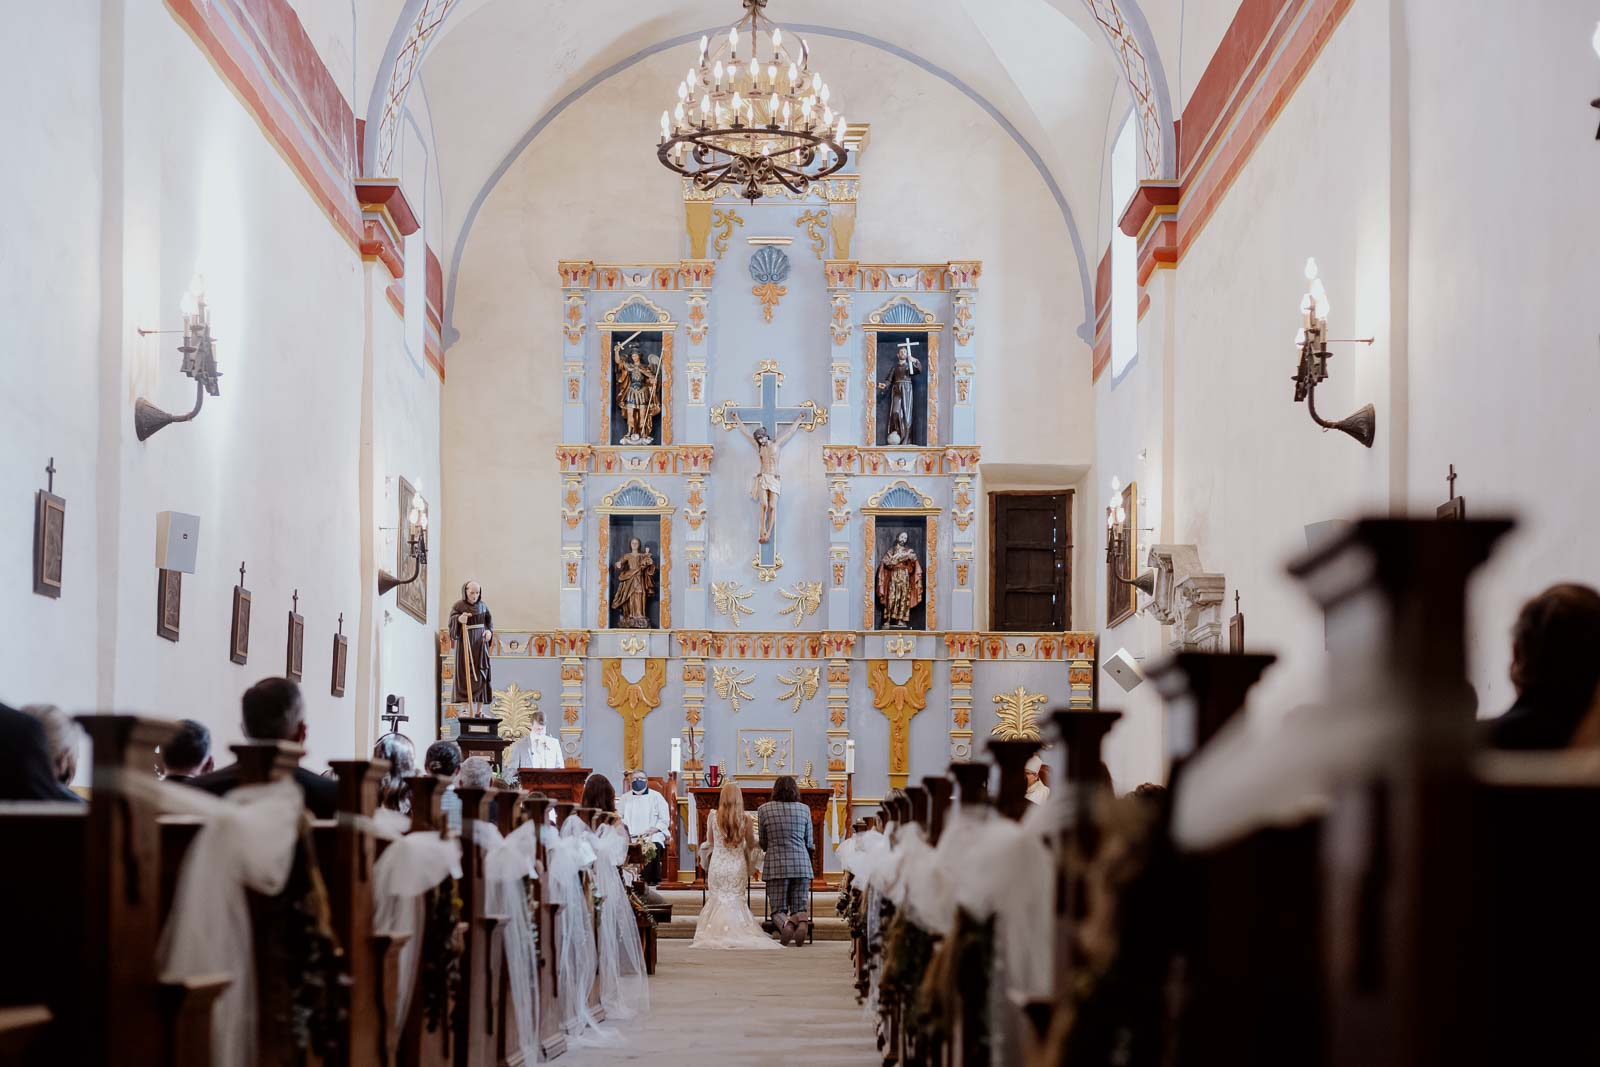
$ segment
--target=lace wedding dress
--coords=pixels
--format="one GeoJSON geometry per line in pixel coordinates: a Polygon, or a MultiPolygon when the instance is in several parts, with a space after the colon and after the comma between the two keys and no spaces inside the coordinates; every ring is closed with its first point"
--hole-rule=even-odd
{"type": "Polygon", "coordinates": [[[750,873],[745,849],[739,845],[725,846],[720,839],[714,812],[707,821],[707,830],[712,848],[711,859],[707,869],[707,900],[698,917],[692,947],[724,949],[779,949],[781,945],[766,934],[752,914],[746,899],[750,873]]]}

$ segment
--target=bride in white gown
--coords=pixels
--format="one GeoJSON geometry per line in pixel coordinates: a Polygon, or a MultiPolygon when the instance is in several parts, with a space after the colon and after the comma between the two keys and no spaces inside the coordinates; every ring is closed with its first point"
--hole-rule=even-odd
{"type": "Polygon", "coordinates": [[[700,848],[710,850],[710,860],[707,865],[707,900],[698,917],[692,947],[727,949],[779,949],[780,945],[766,934],[751,913],[747,900],[747,889],[752,870],[760,863],[755,831],[745,816],[741,789],[731,777],[724,781],[716,810],[707,821],[707,840],[700,848]]]}

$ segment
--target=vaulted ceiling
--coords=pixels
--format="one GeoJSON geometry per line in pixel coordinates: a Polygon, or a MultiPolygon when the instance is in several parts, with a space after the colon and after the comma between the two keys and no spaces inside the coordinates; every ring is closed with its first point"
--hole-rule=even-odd
{"type": "MultiPolygon", "coordinates": [[[[367,120],[365,171],[398,174],[397,150],[407,109],[430,130],[443,219],[430,237],[447,263],[471,222],[471,212],[508,164],[552,118],[594,86],[661,51],[677,49],[691,62],[698,36],[729,25],[741,13],[738,0],[588,0],[560,3],[520,0],[361,0],[356,28],[356,59],[349,62],[354,107],[367,120]]],[[[1132,103],[1144,132],[1141,170],[1147,176],[1166,176],[1172,167],[1172,97],[1161,61],[1161,50],[1175,51],[1178,3],[1168,0],[1094,0],[772,0],[766,13],[778,23],[816,39],[814,51],[824,71],[829,37],[866,45],[954,85],[980,106],[1025,149],[1065,215],[1091,227],[1098,217],[1105,134],[1132,103]]],[[[849,108],[852,121],[872,121],[870,100],[849,108]]],[[[641,101],[641,128],[652,126],[653,101],[641,101]]],[[[1238,0],[1201,0],[1201,6],[1231,9],[1238,0]]]]}

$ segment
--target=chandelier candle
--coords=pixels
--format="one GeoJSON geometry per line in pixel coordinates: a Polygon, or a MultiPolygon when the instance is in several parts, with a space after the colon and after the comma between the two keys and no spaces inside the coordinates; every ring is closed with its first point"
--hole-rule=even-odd
{"type": "Polygon", "coordinates": [[[801,39],[797,57],[786,48],[782,31],[762,14],[768,0],[743,0],[745,15],[722,37],[701,39],[697,61],[677,88],[675,106],[662,112],[658,159],[671,170],[690,178],[702,192],[728,186],[753,203],[767,194],[806,192],[811,182],[840,171],[849,158],[844,143],[847,122],[831,103],[831,90],[819,74],[809,68],[809,47],[801,39]],[[741,59],[741,42],[748,47],[741,59]]]}

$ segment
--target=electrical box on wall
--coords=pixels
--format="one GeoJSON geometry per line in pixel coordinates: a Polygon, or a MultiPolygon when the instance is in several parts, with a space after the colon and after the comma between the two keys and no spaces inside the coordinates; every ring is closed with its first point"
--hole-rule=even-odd
{"type": "Polygon", "coordinates": [[[174,511],[159,512],[156,547],[156,564],[158,568],[192,574],[195,570],[198,547],[199,517],[174,511]]]}

